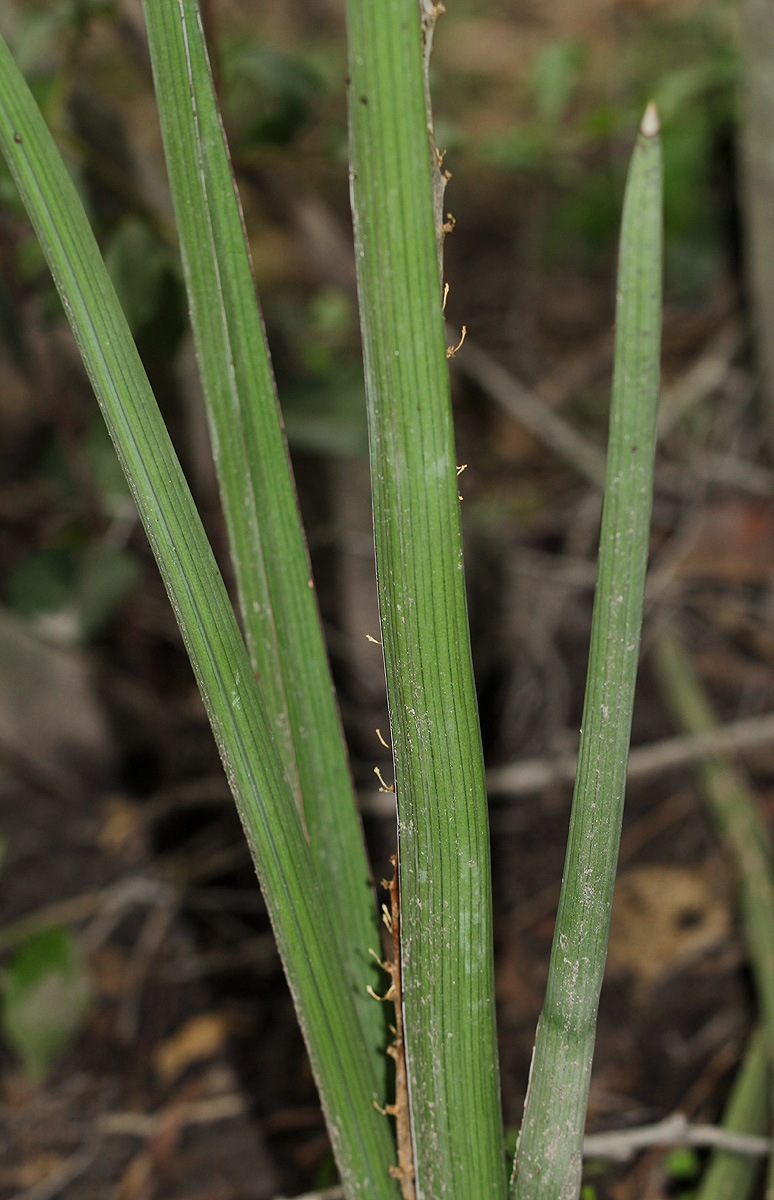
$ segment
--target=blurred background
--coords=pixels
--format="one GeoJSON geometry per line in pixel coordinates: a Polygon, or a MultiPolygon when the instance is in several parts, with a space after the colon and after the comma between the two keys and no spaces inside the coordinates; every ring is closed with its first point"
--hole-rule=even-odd
{"type": "MultiPolygon", "coordinates": [[[[456,223],[445,249],[450,343],[465,323],[468,338],[451,363],[473,644],[490,786],[503,1096],[511,1145],[518,1125],[547,969],[569,809],[568,759],[577,743],[588,645],[612,360],[616,246],[625,171],[644,104],[658,101],[665,151],[666,264],[662,415],[645,628],[633,743],[646,749],[629,794],[589,1113],[591,1129],[647,1123],[680,1108],[692,1120],[717,1121],[756,1012],[730,872],[688,765],[665,767],[658,748],[676,732],[647,653],[661,627],[679,628],[769,818],[774,804],[774,365],[774,221],[767,209],[767,47],[766,4],[736,0],[450,0],[436,31],[432,70],[437,142],[452,175],[445,202],[456,223]]],[[[264,908],[177,627],[40,252],[4,166],[0,166],[0,945],[3,999],[0,1092],[0,1200],[255,1200],[335,1187],[336,1171],[264,908]]],[[[347,181],[345,20],[340,0],[201,0],[275,368],[329,646],[376,878],[390,874],[395,815],[373,772],[391,766],[375,732],[387,723],[374,582],[365,417],[347,181]]],[[[222,568],[232,582],[192,349],[139,0],[3,0],[0,24],[74,174],[222,568]]],[[[703,1155],[655,1149],[624,1165],[589,1164],[584,1200],[643,1200],[690,1195],[703,1155]]]]}

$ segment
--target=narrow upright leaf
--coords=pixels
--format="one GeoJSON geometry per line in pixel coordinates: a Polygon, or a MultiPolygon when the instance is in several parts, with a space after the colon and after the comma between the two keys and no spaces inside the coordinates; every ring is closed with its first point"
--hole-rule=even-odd
{"type": "Polygon", "coordinates": [[[512,1180],[512,1200],[575,1200],[580,1192],[583,1137],[599,998],[605,964],[622,816],[634,694],[638,661],[651,510],[660,352],[662,256],[662,171],[658,116],[653,105],[645,113],[632,159],[625,196],[620,247],[614,377],[598,571],[578,767],[563,880],[544,1006],[539,1020],[531,1076],[512,1180]]]}
{"type": "Polygon", "coordinates": [[[320,1092],[346,1196],[395,1200],[397,1188],[389,1172],[395,1149],[388,1121],[373,1105],[379,1090],[337,944],[329,923],[316,868],[275,741],[274,730],[260,701],[252,667],[208,542],[78,196],[37,107],[4,42],[0,38],[0,144],[45,253],[109,431],[124,468],[183,635],[259,875],[320,1092]]]}
{"type": "Polygon", "coordinates": [[[376,1072],[384,1074],[385,1016],[365,989],[380,982],[369,948],[380,947],[375,901],[321,628],[260,311],[256,296],[239,203],[215,97],[196,0],[145,0],[145,11],[160,115],[199,363],[248,646],[290,781],[296,790],[319,871],[329,919],[337,940],[376,1072]]]}
{"type": "Polygon", "coordinates": [[[425,1200],[497,1200],[505,1190],[494,1002],[488,823],[481,744],[470,651],[459,520],[459,507],[423,79],[419,5],[416,0],[348,0],[351,179],[367,387],[378,584],[397,794],[405,1038],[417,1192],[425,1200]]]}
{"type": "MultiPolygon", "coordinates": [[[[759,800],[736,764],[717,755],[698,764],[696,772],[709,813],[733,862],[738,880],[738,897],[742,926],[758,1000],[769,1060],[768,1084],[769,1120],[774,1109],[774,1075],[770,1067],[774,1062],[774,878],[771,831],[759,800]]],[[[689,733],[710,732],[718,723],[710,699],[693,665],[689,654],[678,632],[665,628],[654,646],[654,666],[665,699],[679,727],[689,733]]],[[[769,1156],[767,1194],[774,1186],[774,1156],[769,1156]]]]}
{"type": "MultiPolygon", "coordinates": [[[[758,1027],[750,1037],[722,1118],[722,1127],[730,1133],[765,1135],[770,1129],[768,1090],[769,1057],[764,1029],[758,1027]]],[[[757,1159],[727,1150],[713,1150],[698,1190],[694,1194],[694,1200],[748,1200],[760,1173],[760,1164],[757,1159]]]]}

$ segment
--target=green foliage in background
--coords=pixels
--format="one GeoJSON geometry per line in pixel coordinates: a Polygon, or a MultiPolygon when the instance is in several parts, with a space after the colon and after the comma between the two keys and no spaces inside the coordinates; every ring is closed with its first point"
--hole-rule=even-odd
{"type": "Polygon", "coordinates": [[[233,134],[235,147],[243,154],[265,146],[286,147],[295,140],[313,118],[325,84],[315,68],[296,56],[269,47],[241,43],[225,50],[221,59],[225,97],[224,115],[233,134]]]}
{"type": "Polygon", "coordinates": [[[471,152],[513,176],[526,196],[537,187],[546,210],[542,223],[540,256],[548,267],[561,267],[576,259],[598,268],[613,248],[626,172],[625,135],[650,97],[657,102],[662,121],[665,170],[664,222],[667,284],[676,294],[698,295],[727,270],[724,254],[730,217],[719,198],[728,190],[736,111],[736,94],[739,69],[735,13],[727,3],[704,5],[687,16],[652,14],[633,27],[632,35],[613,51],[596,48],[593,57],[583,42],[573,39],[550,42],[535,51],[524,85],[520,120],[507,132],[490,138],[471,152]]]}
{"type": "Polygon", "coordinates": [[[2,1033],[19,1057],[26,1074],[35,1081],[40,1081],[75,1037],[82,1026],[92,1002],[92,989],[73,934],[68,929],[53,927],[36,935],[21,947],[2,971],[2,1033]]]}
{"type": "Polygon", "coordinates": [[[131,552],[96,541],[33,551],[21,559],[9,577],[5,598],[9,608],[19,615],[34,620],[62,641],[88,642],[108,626],[142,576],[142,570],[138,560],[131,552]]]}

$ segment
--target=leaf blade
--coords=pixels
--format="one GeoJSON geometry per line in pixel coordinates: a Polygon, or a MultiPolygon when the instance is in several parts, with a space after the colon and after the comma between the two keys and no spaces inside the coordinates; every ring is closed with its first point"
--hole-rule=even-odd
{"type": "Polygon", "coordinates": [[[116,449],[125,471],[184,638],[256,865],[318,1084],[346,1194],[395,1200],[396,1187],[387,1170],[395,1151],[388,1121],[372,1107],[377,1088],[335,940],[319,913],[325,911],[313,861],[265,712],[259,702],[252,668],[206,537],[79,199],[37,107],[6,46],[0,38],[0,143],[45,253],[116,449]]]}
{"type": "Polygon", "coordinates": [[[578,766],[562,888],[545,1001],[539,1022],[527,1099],[511,1184],[511,1200],[575,1200],[581,1188],[583,1135],[598,1003],[605,963],[621,823],[640,636],[650,520],[659,382],[662,249],[662,166],[657,114],[652,106],[646,112],[631,161],[622,220],[613,389],[598,572],[578,766]]]}
{"type": "Polygon", "coordinates": [[[379,948],[380,938],[372,885],[332,683],[261,315],[255,291],[240,206],[214,91],[197,4],[192,0],[144,0],[152,64],[199,364],[248,645],[282,748],[283,760],[299,800],[310,841],[318,861],[324,896],[376,1073],[385,1073],[383,1014],[365,991],[367,982],[380,986],[368,947],[379,948]]]}
{"type": "Polygon", "coordinates": [[[445,1194],[463,1200],[502,1196],[505,1188],[494,1006],[488,823],[463,574],[458,495],[433,198],[432,161],[427,130],[419,8],[414,0],[351,0],[348,6],[351,182],[368,401],[378,581],[398,807],[403,995],[417,1194],[430,1200],[445,1194]]]}

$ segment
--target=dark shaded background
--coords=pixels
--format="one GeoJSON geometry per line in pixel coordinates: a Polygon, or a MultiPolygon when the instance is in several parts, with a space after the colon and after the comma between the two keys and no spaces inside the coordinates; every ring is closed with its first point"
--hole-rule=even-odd
{"type": "MultiPolygon", "coordinates": [[[[177,629],[41,256],[4,168],[0,168],[0,835],[0,946],[8,971],[33,931],[62,927],[76,932],[93,999],[42,1083],[29,1082],[7,1043],[0,1049],[0,1198],[87,1200],[255,1200],[336,1184],[324,1127],[260,896],[177,629]]],[[[655,97],[663,118],[666,177],[665,430],[654,507],[652,562],[633,742],[645,745],[673,732],[648,664],[648,648],[661,623],[679,624],[724,721],[774,709],[773,473],[749,339],[735,161],[739,5],[721,0],[452,1],[437,29],[433,66],[437,138],[453,176],[446,197],[457,226],[445,245],[449,324],[469,330],[452,368],[472,630],[487,763],[494,769],[527,758],[549,764],[577,742],[590,621],[600,497],[577,464],[529,434],[507,409],[491,364],[507,369],[526,404],[547,407],[597,447],[604,447],[610,381],[616,239],[625,170],[644,103],[655,97]]],[[[339,0],[208,0],[203,9],[239,185],[376,879],[389,872],[395,820],[372,772],[390,767],[374,731],[387,725],[376,616],[363,394],[347,189],[344,23],[339,0]]],[[[680,1108],[692,1119],[716,1121],[755,1013],[729,873],[689,771],[641,776],[630,789],[589,1116],[595,1129],[645,1123],[680,1108]]],[[[187,321],[138,0],[5,1],[0,21],[76,177],[226,577],[231,580],[187,321]]],[[[517,1127],[546,973],[568,815],[569,787],[556,782],[536,790],[493,789],[491,810],[503,1092],[509,1134],[517,1127]]],[[[687,1192],[702,1157],[651,1151],[625,1167],[589,1167],[587,1198],[654,1200],[687,1192]]],[[[763,804],[770,811],[774,755],[765,743],[746,756],[763,804]]]]}

